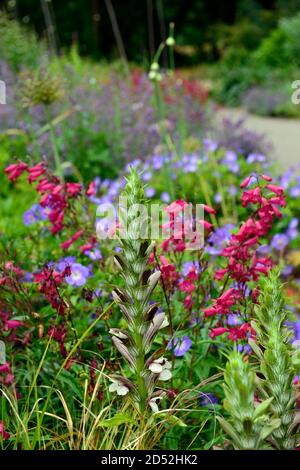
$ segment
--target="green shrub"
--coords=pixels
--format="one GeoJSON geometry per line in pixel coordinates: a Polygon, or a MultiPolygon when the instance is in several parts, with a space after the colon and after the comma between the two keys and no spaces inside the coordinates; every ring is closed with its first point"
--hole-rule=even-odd
{"type": "Polygon", "coordinates": [[[12,70],[16,72],[23,68],[34,68],[37,64],[41,55],[46,53],[43,43],[37,39],[37,35],[23,26],[18,22],[10,19],[4,14],[0,12],[0,35],[1,39],[0,46],[0,57],[7,61],[12,70]]]}

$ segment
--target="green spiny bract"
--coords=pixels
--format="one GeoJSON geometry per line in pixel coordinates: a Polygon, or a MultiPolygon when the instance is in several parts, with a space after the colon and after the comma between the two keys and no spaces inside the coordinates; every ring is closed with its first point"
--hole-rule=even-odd
{"type": "Polygon", "coordinates": [[[224,374],[224,390],[225,394],[224,405],[225,410],[229,413],[229,420],[218,417],[219,422],[230,439],[232,446],[238,450],[256,450],[269,448],[265,441],[274,429],[279,426],[280,420],[270,420],[267,414],[267,411],[273,399],[266,400],[255,407],[255,373],[252,369],[249,363],[244,360],[244,356],[234,349],[229,355],[224,374]]]}
{"type": "Polygon", "coordinates": [[[256,341],[250,340],[251,345],[260,363],[260,371],[263,378],[258,379],[258,388],[262,399],[273,398],[270,408],[271,413],[276,417],[280,419],[280,427],[273,431],[271,438],[278,449],[293,449],[295,446],[295,437],[292,432],[292,425],[295,415],[295,403],[296,399],[295,392],[293,388],[293,381],[295,373],[293,369],[290,341],[290,333],[284,325],[287,319],[287,313],[284,308],[284,297],[282,291],[282,285],[279,278],[280,274],[278,270],[273,270],[268,277],[262,279],[260,285],[260,290],[259,303],[255,308],[255,320],[251,323],[256,333],[256,341]]]}
{"type": "Polygon", "coordinates": [[[120,222],[119,243],[123,251],[115,256],[115,262],[126,287],[114,289],[113,294],[114,299],[119,305],[128,326],[127,331],[115,329],[111,330],[112,339],[115,346],[125,359],[132,372],[131,379],[120,376],[112,377],[113,383],[109,389],[121,395],[129,394],[140,413],[144,414],[147,409],[158,410],[156,401],[161,399],[163,395],[162,391],[155,390],[156,382],[167,380],[171,377],[170,363],[157,351],[150,355],[150,351],[153,340],[159,330],[167,324],[164,313],[157,313],[158,305],[150,303],[151,295],[160,278],[160,272],[152,272],[148,262],[149,255],[153,247],[147,237],[147,229],[149,224],[148,209],[142,184],[136,170],[131,169],[122,198],[122,207],[119,214],[120,222]]]}

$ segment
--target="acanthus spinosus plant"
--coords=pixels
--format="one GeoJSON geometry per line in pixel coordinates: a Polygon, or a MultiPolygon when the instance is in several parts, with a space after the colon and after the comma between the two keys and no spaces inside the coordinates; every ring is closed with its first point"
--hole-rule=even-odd
{"type": "Polygon", "coordinates": [[[117,375],[111,377],[110,391],[115,392],[119,395],[128,395],[140,414],[144,415],[150,408],[154,411],[158,410],[157,401],[163,398],[164,392],[156,387],[160,381],[165,381],[171,378],[171,365],[163,355],[161,349],[150,353],[153,341],[158,331],[168,324],[164,312],[158,312],[158,305],[151,302],[151,295],[160,278],[160,272],[152,270],[148,262],[153,246],[150,241],[142,236],[148,223],[148,216],[138,217],[139,208],[146,202],[143,187],[136,170],[131,169],[123,196],[127,199],[128,212],[125,214],[120,208],[118,238],[122,252],[115,255],[114,259],[124,283],[124,288],[116,287],[113,292],[113,297],[120,308],[128,326],[128,330],[111,329],[112,340],[114,345],[124,358],[131,372],[128,377],[117,375]]]}

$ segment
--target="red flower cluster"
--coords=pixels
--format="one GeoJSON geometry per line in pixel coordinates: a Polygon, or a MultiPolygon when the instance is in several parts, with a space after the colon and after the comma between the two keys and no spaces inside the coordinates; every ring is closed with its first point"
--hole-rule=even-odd
{"type": "Polygon", "coordinates": [[[34,273],[34,282],[40,284],[39,291],[44,294],[52,307],[56,310],[59,315],[65,315],[67,307],[66,303],[60,295],[58,290],[58,286],[64,281],[64,278],[71,275],[70,267],[67,266],[62,273],[57,273],[52,269],[46,266],[40,273],[34,273]]]}
{"type": "MultiPolygon", "coordinates": [[[[226,283],[230,280],[235,282],[236,288],[230,288],[218,298],[214,300],[213,306],[204,310],[204,317],[212,316],[217,314],[224,315],[231,313],[234,306],[236,310],[243,307],[246,289],[250,281],[258,281],[261,274],[266,275],[272,266],[272,262],[270,258],[257,256],[256,252],[261,238],[265,236],[270,230],[273,224],[275,217],[283,217],[277,206],[284,207],[286,204],[283,188],[270,184],[271,178],[262,174],[261,178],[269,184],[244,191],[241,199],[243,207],[251,206],[256,208],[254,212],[247,221],[242,224],[237,234],[232,235],[228,245],[220,254],[227,259],[227,266],[216,272],[215,277],[218,280],[223,280],[226,275],[226,283]]],[[[211,331],[211,338],[225,333],[229,333],[228,337],[234,341],[239,339],[246,338],[250,328],[248,322],[240,327],[226,328],[219,326],[211,331]]],[[[246,188],[251,180],[251,175],[241,183],[241,188],[246,188]]],[[[257,288],[252,293],[252,302],[257,302],[257,288]]]]}
{"type": "MultiPolygon", "coordinates": [[[[193,217],[190,204],[182,200],[177,200],[163,209],[169,215],[169,220],[162,225],[162,230],[170,236],[163,242],[162,247],[163,251],[168,251],[172,250],[176,252],[183,252],[189,247],[188,243],[193,244],[197,239],[198,234],[196,232],[197,225],[201,225],[208,233],[212,228],[212,224],[203,219],[197,220],[193,217]]],[[[203,205],[204,211],[210,214],[216,214],[215,210],[206,205],[203,205]]]]}
{"type": "Polygon", "coordinates": [[[196,266],[192,266],[189,271],[187,275],[178,285],[181,292],[185,292],[186,296],[184,300],[184,306],[187,310],[191,311],[193,307],[193,302],[192,293],[196,290],[196,286],[195,281],[198,280],[199,276],[195,267],[196,266]]]}
{"type": "Polygon", "coordinates": [[[159,268],[161,272],[162,280],[164,284],[165,289],[169,291],[169,292],[173,292],[178,281],[179,277],[179,276],[176,270],[176,266],[168,261],[165,257],[161,255],[160,260],[161,264],[160,264],[159,268]]]}
{"type": "Polygon", "coordinates": [[[55,176],[47,174],[46,168],[44,162],[32,167],[28,167],[24,162],[20,162],[9,166],[4,170],[10,181],[16,181],[24,172],[28,172],[28,181],[30,184],[37,181],[36,191],[41,194],[40,205],[44,208],[51,225],[50,229],[53,234],[60,232],[63,228],[64,224],[65,211],[69,204],[69,200],[77,196],[81,193],[82,187],[79,183],[61,183],[59,179],[55,176]]]}

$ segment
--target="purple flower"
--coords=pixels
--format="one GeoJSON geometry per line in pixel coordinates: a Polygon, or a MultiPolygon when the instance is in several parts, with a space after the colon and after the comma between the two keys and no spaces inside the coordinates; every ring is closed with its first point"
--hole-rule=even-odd
{"type": "Polygon", "coordinates": [[[293,331],[293,333],[292,346],[296,348],[300,348],[300,321],[296,322],[285,322],[286,326],[291,327],[292,327],[293,331]]]}
{"type": "Polygon", "coordinates": [[[216,193],[214,197],[214,201],[217,203],[221,203],[222,199],[222,195],[220,193],[216,193]]]}
{"type": "Polygon", "coordinates": [[[89,268],[84,266],[79,263],[74,263],[70,266],[71,270],[71,275],[66,277],[65,279],[68,284],[73,286],[75,287],[79,287],[84,285],[91,274],[89,268]]]}
{"type": "Polygon", "coordinates": [[[208,245],[205,249],[206,252],[213,256],[219,255],[222,251],[228,240],[230,239],[231,235],[231,231],[234,227],[234,225],[230,224],[226,224],[225,226],[215,229],[215,230],[209,237],[207,241],[208,245]]]}
{"type": "Polygon", "coordinates": [[[294,174],[294,171],[291,169],[290,169],[285,173],[283,174],[279,181],[280,186],[281,186],[285,189],[287,189],[291,182],[292,178],[294,174]]]}
{"type": "Polygon", "coordinates": [[[142,179],[144,182],[148,182],[152,177],[152,173],[149,171],[146,172],[142,174],[142,179]]]}
{"type": "Polygon", "coordinates": [[[188,336],[185,336],[181,338],[174,338],[174,340],[169,342],[167,347],[169,351],[173,349],[174,346],[174,354],[177,358],[178,357],[184,356],[187,351],[191,348],[192,344],[192,342],[188,336]]]}
{"type": "Polygon", "coordinates": [[[30,272],[24,272],[23,276],[21,280],[21,281],[25,283],[29,283],[33,282],[34,278],[33,274],[30,272]]]}
{"type": "Polygon", "coordinates": [[[152,159],[152,163],[153,169],[158,170],[162,168],[164,161],[164,157],[160,155],[154,155],[152,159]]]}
{"type": "Polygon", "coordinates": [[[217,404],[218,404],[218,399],[214,394],[210,393],[201,393],[200,398],[201,398],[200,401],[201,406],[206,407],[212,407],[217,404]]]}
{"type": "Polygon", "coordinates": [[[24,212],[23,217],[23,222],[25,226],[29,226],[39,221],[45,220],[47,219],[47,215],[45,213],[44,209],[38,204],[34,204],[28,211],[24,212]]]}
{"type": "Polygon", "coordinates": [[[59,272],[63,272],[67,266],[71,266],[72,264],[76,263],[76,258],[72,256],[68,256],[68,257],[61,259],[56,265],[56,270],[59,272]]]}
{"type": "Polygon", "coordinates": [[[227,325],[230,327],[241,325],[244,322],[239,314],[228,314],[227,317],[227,325]]]}
{"type": "Polygon", "coordinates": [[[294,270],[293,266],[289,265],[286,265],[281,272],[282,277],[285,278],[289,276],[293,273],[293,268],[294,270]]]}
{"type": "Polygon", "coordinates": [[[229,169],[232,173],[238,173],[240,169],[240,166],[237,160],[238,160],[237,154],[235,152],[231,151],[227,151],[224,158],[222,159],[221,163],[227,165],[229,169]]]}
{"type": "Polygon", "coordinates": [[[236,346],[238,351],[247,355],[251,353],[251,348],[249,344],[242,345],[240,344],[236,346]]]}
{"type": "Polygon", "coordinates": [[[283,250],[287,247],[289,243],[289,239],[287,235],[285,234],[275,234],[271,242],[271,246],[277,251],[279,251],[283,250]]]}
{"type": "Polygon", "coordinates": [[[184,263],[183,262],[183,267],[182,272],[185,277],[187,276],[192,268],[195,268],[198,273],[199,271],[199,265],[198,261],[188,261],[184,263]]]}
{"type": "Polygon", "coordinates": [[[92,250],[86,251],[85,254],[86,255],[92,260],[95,261],[102,259],[102,254],[100,249],[96,248],[95,248],[92,250]]]}
{"type": "Polygon", "coordinates": [[[207,150],[213,152],[215,152],[216,151],[218,147],[218,143],[211,140],[207,138],[204,138],[203,142],[206,149],[207,150]]]}
{"type": "Polygon", "coordinates": [[[151,198],[155,195],[155,191],[156,192],[154,188],[150,187],[149,187],[145,189],[145,194],[147,198],[151,198]]]}
{"type": "Polygon", "coordinates": [[[170,196],[168,192],[163,192],[160,197],[161,201],[167,204],[168,203],[169,203],[171,199],[170,196]]]}
{"type": "Polygon", "coordinates": [[[261,163],[265,162],[266,159],[265,155],[264,155],[257,153],[252,153],[248,155],[247,159],[247,163],[250,164],[257,163],[261,163]]]}
{"type": "Polygon", "coordinates": [[[291,240],[295,239],[298,235],[298,226],[299,222],[298,218],[292,218],[290,222],[287,230],[286,233],[290,240],[291,240]]]}
{"type": "Polygon", "coordinates": [[[292,198],[299,198],[300,196],[300,186],[295,186],[291,188],[289,193],[292,198]]]}
{"type": "Polygon", "coordinates": [[[260,256],[266,256],[270,255],[272,251],[270,246],[265,244],[266,245],[261,245],[257,250],[257,254],[260,256]]]}
{"type": "Polygon", "coordinates": [[[228,193],[233,196],[236,196],[238,192],[238,191],[237,187],[232,185],[233,186],[229,186],[228,189],[228,193]]]}

